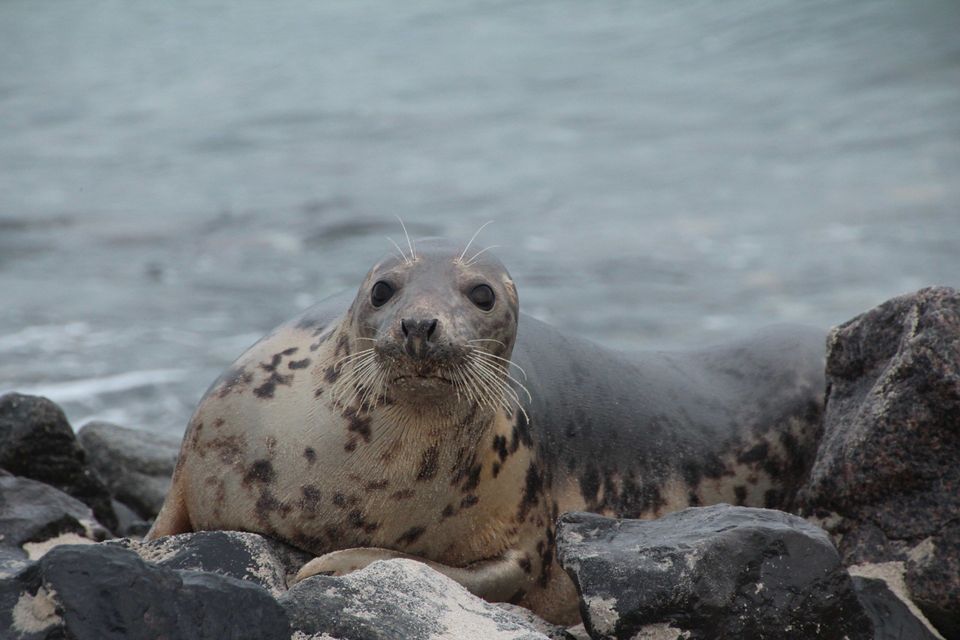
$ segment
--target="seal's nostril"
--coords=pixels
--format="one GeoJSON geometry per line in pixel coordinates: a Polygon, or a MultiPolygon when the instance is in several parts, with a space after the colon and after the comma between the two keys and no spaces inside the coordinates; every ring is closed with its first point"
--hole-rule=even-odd
{"type": "Polygon", "coordinates": [[[433,319],[430,323],[427,329],[426,335],[429,340],[434,333],[437,327],[438,323],[438,319],[433,319]]]}
{"type": "Polygon", "coordinates": [[[404,320],[401,320],[401,329],[404,336],[408,336],[409,335],[409,331],[406,325],[404,320]]]}

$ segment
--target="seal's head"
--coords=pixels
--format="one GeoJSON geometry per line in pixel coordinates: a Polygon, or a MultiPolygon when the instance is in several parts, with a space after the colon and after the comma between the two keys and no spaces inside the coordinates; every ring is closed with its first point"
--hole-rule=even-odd
{"type": "Polygon", "coordinates": [[[388,397],[392,402],[425,405],[449,404],[453,399],[494,408],[508,405],[511,395],[508,366],[515,340],[518,318],[518,296],[512,280],[503,264],[488,252],[466,257],[464,248],[443,240],[430,239],[418,242],[412,255],[388,255],[371,269],[360,288],[350,310],[351,333],[357,341],[349,362],[354,374],[345,381],[359,391],[362,399],[374,404],[388,397]]]}

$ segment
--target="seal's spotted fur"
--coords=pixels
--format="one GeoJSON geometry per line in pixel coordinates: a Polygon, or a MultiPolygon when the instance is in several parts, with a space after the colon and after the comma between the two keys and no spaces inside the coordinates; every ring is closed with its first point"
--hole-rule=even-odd
{"type": "Polygon", "coordinates": [[[624,517],[653,517],[687,506],[720,502],[785,508],[811,460],[822,399],[823,334],[795,328],[773,330],[741,343],[694,352],[628,354],[606,349],[518,313],[517,292],[505,268],[488,253],[465,262],[460,247],[434,240],[418,244],[415,258],[385,258],[371,270],[352,302],[332,298],[274,331],[243,355],[209,390],[187,429],[171,492],[149,537],[203,529],[246,529],[279,538],[320,556],[300,573],[347,572],[380,558],[408,555],[423,559],[483,597],[527,605],[551,621],[568,622],[577,617],[573,585],[555,562],[554,521],[565,510],[587,510],[624,517]],[[485,312],[468,295],[481,283],[492,288],[496,302],[485,312]],[[371,287],[384,280],[395,293],[379,307],[371,303],[371,287]],[[462,371],[476,347],[491,355],[471,377],[462,371]]]}

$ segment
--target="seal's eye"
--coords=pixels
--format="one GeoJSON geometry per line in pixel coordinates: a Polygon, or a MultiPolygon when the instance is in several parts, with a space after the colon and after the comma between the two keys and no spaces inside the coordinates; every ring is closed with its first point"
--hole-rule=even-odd
{"type": "Polygon", "coordinates": [[[393,295],[395,291],[393,287],[388,283],[384,281],[378,281],[373,286],[371,292],[371,302],[374,307],[379,307],[386,303],[393,295]]]}
{"type": "Polygon", "coordinates": [[[489,311],[493,308],[495,300],[495,294],[489,285],[481,284],[473,288],[470,292],[468,297],[476,306],[485,311],[489,311]]]}

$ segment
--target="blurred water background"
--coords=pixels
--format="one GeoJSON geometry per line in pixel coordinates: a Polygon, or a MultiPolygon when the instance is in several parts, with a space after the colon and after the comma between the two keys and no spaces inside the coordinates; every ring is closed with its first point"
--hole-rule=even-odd
{"type": "Polygon", "coordinates": [[[948,0],[815,2],[495,1],[163,2],[3,0],[0,17],[0,389],[42,393],[63,404],[75,426],[94,416],[141,429],[180,432],[204,389],[228,363],[269,328],[330,293],[353,288],[399,230],[396,214],[417,234],[467,238],[486,220],[495,220],[477,242],[494,245],[516,279],[525,311],[611,346],[649,348],[704,344],[777,321],[834,325],[892,296],[931,284],[960,285],[960,3],[948,0]]]}

